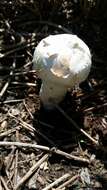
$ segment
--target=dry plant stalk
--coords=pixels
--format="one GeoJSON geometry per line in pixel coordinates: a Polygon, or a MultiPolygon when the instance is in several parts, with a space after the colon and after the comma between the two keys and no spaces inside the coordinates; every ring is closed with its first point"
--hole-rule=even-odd
{"type": "Polygon", "coordinates": [[[50,154],[45,154],[36,164],[31,167],[29,171],[25,174],[15,187],[14,189],[16,190],[20,189],[18,188],[23,185],[30,177],[37,169],[44,161],[48,159],[49,155],[50,154]]]}
{"type": "Polygon", "coordinates": [[[50,149],[49,147],[40,145],[32,144],[28,143],[14,142],[9,142],[5,141],[7,142],[2,141],[2,143],[0,140],[0,146],[13,146],[22,147],[31,148],[43,150],[48,152],[58,154],[63,156],[69,159],[70,159],[82,162],[89,164],[91,162],[87,159],[76,156],[73,155],[60,150],[56,148],[55,147],[50,149]]]}
{"type": "Polygon", "coordinates": [[[74,182],[79,176],[78,174],[74,176],[69,179],[55,189],[56,190],[62,190],[64,187],[64,189],[70,184],[74,182]]]}
{"type": "Polygon", "coordinates": [[[1,176],[0,175],[0,179],[3,186],[5,190],[10,190],[7,186],[7,185],[3,177],[1,176]]]}
{"type": "Polygon", "coordinates": [[[71,176],[69,175],[71,174],[67,173],[65,174],[52,183],[50,184],[46,187],[41,190],[49,190],[53,188],[53,187],[58,185],[60,183],[66,180],[71,176]]]}

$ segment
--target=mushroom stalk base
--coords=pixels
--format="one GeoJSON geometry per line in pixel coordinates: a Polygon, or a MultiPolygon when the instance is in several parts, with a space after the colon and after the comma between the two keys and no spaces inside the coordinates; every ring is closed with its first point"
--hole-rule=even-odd
{"type": "Polygon", "coordinates": [[[60,103],[64,98],[66,94],[67,90],[67,88],[63,86],[56,84],[54,84],[50,82],[50,83],[45,81],[44,83],[43,81],[40,91],[40,98],[42,103],[45,108],[49,109],[53,109],[55,105],[56,104],[60,103]]]}

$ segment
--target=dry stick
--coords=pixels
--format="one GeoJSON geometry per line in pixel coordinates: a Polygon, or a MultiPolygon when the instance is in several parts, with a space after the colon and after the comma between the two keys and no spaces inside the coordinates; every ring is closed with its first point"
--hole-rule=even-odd
{"type": "Polygon", "coordinates": [[[31,41],[33,42],[23,43],[19,46],[21,47],[17,47],[17,46],[16,44],[16,48],[13,49],[3,54],[0,53],[0,58],[3,58],[9,55],[10,54],[15,53],[13,52],[19,51],[26,48],[32,46],[30,45],[35,45],[35,42],[34,44],[35,41],[31,41]]]}
{"type": "Polygon", "coordinates": [[[46,146],[39,145],[28,143],[15,142],[1,141],[0,142],[0,146],[14,146],[28,148],[33,148],[42,150],[46,151],[50,151],[50,148],[46,146]]]}
{"type": "Polygon", "coordinates": [[[94,107],[88,108],[84,110],[83,109],[83,113],[85,113],[89,111],[92,111],[97,109],[98,110],[99,109],[107,106],[107,102],[101,105],[98,105],[94,107]]]}
{"type": "Polygon", "coordinates": [[[11,84],[18,85],[27,86],[31,86],[36,87],[37,85],[35,83],[23,82],[24,83],[15,81],[13,82],[11,82],[11,84]]]}
{"type": "Polygon", "coordinates": [[[65,182],[56,188],[55,190],[62,190],[62,189],[67,187],[70,183],[74,182],[79,176],[80,175],[77,175],[73,176],[73,177],[69,179],[65,182]]]}
{"type": "Polygon", "coordinates": [[[24,100],[22,99],[16,99],[12,100],[9,100],[3,101],[3,104],[15,103],[22,102],[24,100]]]}
{"type": "Polygon", "coordinates": [[[60,109],[62,108],[57,105],[55,105],[56,107],[63,116],[74,126],[76,126],[74,127],[78,130],[87,137],[88,137],[89,140],[96,145],[99,146],[99,145],[98,141],[97,141],[88,134],[81,128],[79,128],[79,127],[74,120],[67,115],[63,110],[64,109],[60,109]]]}
{"type": "Polygon", "coordinates": [[[14,176],[14,171],[12,169],[11,174],[10,176],[7,172],[6,174],[8,179],[7,184],[8,185],[10,183],[12,189],[14,189],[13,182],[12,184],[12,179],[14,176]]]}
{"type": "Polygon", "coordinates": [[[10,77],[3,87],[0,93],[0,99],[1,99],[8,87],[10,83],[11,80],[10,77]]]}
{"type": "Polygon", "coordinates": [[[76,161],[83,162],[89,164],[91,162],[87,159],[76,156],[73,155],[65,152],[58,149],[52,151],[55,153],[63,156],[64,156],[69,159],[72,159],[76,161]]]}
{"type": "Polygon", "coordinates": [[[65,157],[69,159],[72,159],[78,161],[83,162],[88,164],[89,162],[89,160],[84,158],[82,158],[72,155],[60,150],[55,148],[51,148],[51,150],[49,147],[40,145],[32,144],[28,143],[14,142],[7,142],[3,141],[1,142],[0,140],[0,146],[15,146],[20,147],[33,148],[42,150],[57,154],[65,157]]]}
{"type": "Polygon", "coordinates": [[[43,134],[34,128],[29,124],[28,124],[21,119],[17,119],[15,116],[10,113],[9,112],[9,116],[13,117],[15,120],[19,122],[22,127],[23,125],[23,127],[31,132],[32,133],[30,133],[33,137],[35,132],[36,133],[39,135],[45,140],[52,146],[56,146],[55,145],[50,139],[47,138],[49,137],[47,137],[43,134]]]}
{"type": "Polygon", "coordinates": [[[8,174],[8,171],[10,168],[12,164],[14,159],[14,154],[16,149],[17,148],[13,146],[11,151],[9,155],[7,160],[6,171],[8,174]]]}
{"type": "Polygon", "coordinates": [[[19,127],[17,127],[10,129],[7,131],[0,133],[0,138],[6,137],[6,136],[10,135],[10,134],[15,132],[16,130],[20,130],[21,127],[17,126],[19,127]]]}
{"type": "MultiPolygon", "coordinates": [[[[54,146],[56,145],[43,134],[38,131],[36,131],[41,137],[42,135],[42,139],[43,138],[47,141],[53,146],[54,146]]],[[[25,102],[25,99],[23,102],[26,109],[32,119],[34,119],[34,116],[33,116],[25,102]]],[[[54,128],[54,126],[49,125],[43,122],[38,121],[40,122],[39,123],[50,128],[54,128]]]]}
{"type": "Polygon", "coordinates": [[[15,166],[14,177],[14,188],[16,186],[17,182],[17,176],[18,170],[17,172],[18,166],[18,148],[16,151],[15,166]]]}
{"type": "Polygon", "coordinates": [[[70,175],[71,174],[67,173],[65,174],[59,178],[55,181],[50,184],[46,187],[41,190],[48,190],[57,185],[63,181],[67,180],[70,176],[70,175]]]}
{"type": "Polygon", "coordinates": [[[7,185],[3,177],[1,175],[0,177],[2,184],[3,185],[5,190],[10,190],[7,186],[7,185]]]}
{"type": "Polygon", "coordinates": [[[36,132],[36,129],[34,128],[29,124],[25,122],[21,119],[19,119],[9,112],[9,114],[8,112],[9,116],[13,117],[14,119],[20,123],[20,125],[21,125],[27,129],[32,132],[36,132]]]}
{"type": "MultiPolygon", "coordinates": [[[[32,61],[27,62],[22,68],[26,69],[28,66],[32,65],[33,63],[32,61]]],[[[30,71],[31,72],[35,70],[30,71]]],[[[29,71],[28,71],[29,72],[29,71]]],[[[36,71],[35,71],[36,72],[36,71]]]]}
{"type": "MultiPolygon", "coordinates": [[[[53,152],[57,154],[65,156],[66,158],[75,160],[83,162],[89,163],[89,160],[87,159],[78,157],[67,153],[58,149],[54,149],[56,148],[52,149],[51,148],[51,152],[53,152]]],[[[27,129],[28,129],[32,132],[37,132],[35,128],[34,128],[30,125],[24,122],[20,119],[19,120],[21,125],[27,129]]],[[[50,151],[50,148],[49,147],[42,146],[41,145],[42,148],[45,147],[46,152],[47,151],[50,151]]],[[[45,136],[43,136],[40,132],[39,134],[46,140],[47,140],[45,136]]],[[[17,118],[16,117],[9,113],[9,115],[15,118],[16,120],[17,118]]],[[[35,146],[39,146],[39,147],[41,150],[40,145],[33,145],[35,146]]],[[[53,142],[50,141],[49,144],[50,142],[52,146],[53,142]]],[[[37,147],[33,147],[31,148],[35,148],[37,147]]],[[[0,143],[1,145],[1,141],[0,143]]],[[[26,142],[25,144],[27,144],[26,142]]],[[[17,144],[16,146],[18,146],[17,144]]]]}
{"type": "Polygon", "coordinates": [[[2,188],[1,179],[0,180],[0,190],[4,189],[2,188]]]}
{"type": "MultiPolygon", "coordinates": [[[[49,128],[53,128],[51,129],[55,128],[53,125],[45,123],[46,122],[40,121],[39,122],[40,124],[49,128]]],[[[25,104],[25,99],[23,102],[26,109],[32,119],[34,119],[34,117],[30,111],[26,103],[25,104]]]]}
{"type": "Polygon", "coordinates": [[[34,70],[29,70],[31,71],[26,71],[18,72],[14,73],[14,77],[15,76],[25,75],[31,73],[36,73],[36,71],[34,70]]]}
{"type": "Polygon", "coordinates": [[[9,77],[7,81],[3,87],[0,93],[0,100],[6,91],[11,81],[11,77],[12,78],[15,67],[16,63],[16,60],[14,59],[12,67],[12,70],[10,72],[9,77]]]}
{"type": "MultiPolygon", "coordinates": [[[[75,156],[72,155],[57,149],[53,149],[56,154],[62,155],[70,159],[72,159],[83,162],[89,163],[89,160],[87,159],[82,158],[75,156]]],[[[20,119],[19,120],[14,116],[10,113],[8,114],[20,122],[21,125],[32,132],[37,132],[36,129],[34,128],[30,125],[26,123],[20,119]]],[[[38,132],[45,140],[47,140],[45,136],[44,136],[40,133],[38,132]]],[[[49,142],[49,144],[50,142],[52,146],[53,144],[54,143],[48,140],[49,142]]]]}
{"type": "Polygon", "coordinates": [[[46,159],[47,161],[47,159],[49,156],[49,154],[45,154],[37,163],[30,168],[30,169],[22,178],[18,183],[15,188],[15,190],[18,190],[20,186],[22,186],[29,178],[37,169],[46,159]]]}
{"type": "Polygon", "coordinates": [[[34,117],[30,111],[24,99],[23,103],[26,109],[29,114],[29,116],[32,118],[30,119],[34,119],[34,117]]]}
{"type": "MultiPolygon", "coordinates": [[[[18,149],[16,149],[16,155],[15,153],[16,157],[15,155],[15,161],[14,174],[14,187],[15,187],[17,183],[17,179],[18,169],[18,149]]],[[[16,140],[19,141],[19,131],[16,130],[16,140]]]]}

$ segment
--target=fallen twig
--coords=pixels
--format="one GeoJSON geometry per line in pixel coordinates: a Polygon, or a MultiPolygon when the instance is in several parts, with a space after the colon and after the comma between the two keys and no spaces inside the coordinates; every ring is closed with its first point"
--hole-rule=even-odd
{"type": "Polygon", "coordinates": [[[50,154],[45,154],[36,164],[31,167],[29,171],[25,174],[15,187],[15,190],[18,190],[20,186],[22,186],[30,177],[37,169],[44,161],[48,159],[49,155],[50,154]]]}
{"type": "Polygon", "coordinates": [[[30,111],[24,99],[23,103],[26,109],[29,114],[29,116],[32,118],[30,119],[34,119],[34,117],[30,111]]]}
{"type": "Polygon", "coordinates": [[[6,91],[11,81],[13,74],[13,73],[15,69],[16,63],[16,59],[14,59],[12,66],[12,68],[10,72],[9,77],[7,81],[3,87],[0,93],[0,100],[6,91]]]}
{"type": "Polygon", "coordinates": [[[7,186],[7,185],[3,177],[1,175],[0,178],[3,186],[5,190],[10,190],[7,186]]]}
{"type": "Polygon", "coordinates": [[[63,181],[67,180],[71,175],[68,173],[65,174],[59,178],[55,181],[50,184],[41,190],[49,190],[53,188],[55,186],[56,186],[63,181]]]}
{"type": "Polygon", "coordinates": [[[19,82],[15,81],[13,82],[11,82],[11,84],[18,85],[27,86],[31,86],[36,87],[37,86],[36,83],[23,82],[19,82]]]}
{"type": "Polygon", "coordinates": [[[1,179],[0,182],[0,189],[3,190],[1,182],[1,179]]]}
{"type": "Polygon", "coordinates": [[[25,122],[21,119],[19,119],[9,112],[9,114],[8,112],[9,116],[13,118],[20,123],[20,125],[27,129],[31,132],[36,132],[36,129],[34,128],[29,124],[25,122]]]}
{"type": "Polygon", "coordinates": [[[61,155],[69,159],[70,159],[82,162],[89,164],[89,160],[87,159],[76,156],[73,155],[60,150],[55,148],[50,148],[46,146],[39,145],[27,143],[15,142],[7,142],[3,141],[1,142],[0,140],[0,146],[15,146],[19,147],[32,148],[38,149],[50,152],[50,153],[54,153],[60,155],[61,155]]]}
{"type": "Polygon", "coordinates": [[[71,124],[78,130],[83,134],[93,143],[98,146],[99,146],[98,140],[97,142],[94,138],[93,138],[81,128],[77,125],[75,121],[65,113],[63,109],[57,105],[55,105],[56,107],[59,111],[71,124]]]}
{"type": "Polygon", "coordinates": [[[65,152],[61,150],[57,149],[52,151],[55,153],[61,155],[69,159],[75,160],[76,161],[83,162],[89,164],[90,161],[87,159],[76,156],[73,155],[65,152]]]}
{"type": "Polygon", "coordinates": [[[56,146],[52,140],[48,139],[49,138],[37,130],[35,130],[37,129],[33,127],[29,124],[28,124],[21,119],[16,118],[15,116],[10,113],[8,113],[9,115],[10,116],[14,118],[17,122],[20,122],[18,123],[26,129],[29,130],[31,135],[34,136],[35,134],[33,133],[36,133],[40,136],[52,146],[56,146]]]}
{"type": "Polygon", "coordinates": [[[18,147],[31,148],[39,149],[47,151],[51,150],[50,149],[50,148],[46,146],[38,145],[29,143],[15,142],[1,141],[0,142],[0,146],[14,146],[18,147]]]}
{"type": "Polygon", "coordinates": [[[12,180],[14,176],[14,171],[12,169],[11,174],[10,176],[10,172],[7,173],[6,171],[6,173],[8,180],[7,181],[7,185],[10,184],[11,185],[11,189],[14,189],[14,186],[12,180]]]}
{"type": "MultiPolygon", "coordinates": [[[[15,159],[14,172],[14,180],[13,184],[14,182],[14,188],[17,184],[17,180],[18,172],[18,154],[19,150],[17,149],[16,148],[15,159]]],[[[19,141],[19,131],[16,130],[16,141],[19,141]]]]}
{"type": "Polygon", "coordinates": [[[1,102],[5,104],[14,103],[23,102],[23,99],[14,99],[12,100],[8,100],[1,102]]]}
{"type": "Polygon", "coordinates": [[[17,44],[15,48],[9,51],[7,51],[7,52],[3,54],[4,53],[0,53],[0,58],[3,58],[17,51],[20,51],[21,50],[29,47],[35,45],[35,41],[33,41],[29,42],[20,44],[21,45],[17,47],[17,44]]]}
{"type": "Polygon", "coordinates": [[[62,190],[64,188],[65,189],[69,184],[74,182],[79,176],[78,174],[74,176],[69,179],[55,189],[56,190],[62,190]]]}
{"type": "Polygon", "coordinates": [[[14,73],[14,77],[15,76],[25,75],[31,73],[36,73],[36,71],[34,70],[29,70],[31,71],[26,71],[18,72],[14,73]]]}
{"type": "Polygon", "coordinates": [[[12,149],[7,159],[6,172],[7,174],[9,170],[13,163],[15,150],[16,150],[16,147],[12,147],[12,149]]]}
{"type": "MultiPolygon", "coordinates": [[[[52,129],[55,128],[53,125],[43,122],[44,121],[39,121],[39,124],[47,127],[52,129]]],[[[25,104],[25,99],[23,102],[26,109],[32,119],[34,119],[34,117],[30,111],[26,103],[25,104]]]]}
{"type": "Polygon", "coordinates": [[[3,87],[0,93],[0,99],[1,99],[8,87],[10,83],[11,80],[10,77],[3,87]]]}
{"type": "Polygon", "coordinates": [[[97,105],[93,107],[88,108],[84,110],[83,109],[83,113],[85,113],[91,111],[97,110],[102,108],[107,107],[107,102],[101,105],[97,105]]]}
{"type": "Polygon", "coordinates": [[[10,134],[15,132],[15,131],[20,129],[19,125],[18,127],[17,127],[10,129],[7,131],[0,133],[0,138],[6,137],[6,136],[10,135],[10,134]]]}

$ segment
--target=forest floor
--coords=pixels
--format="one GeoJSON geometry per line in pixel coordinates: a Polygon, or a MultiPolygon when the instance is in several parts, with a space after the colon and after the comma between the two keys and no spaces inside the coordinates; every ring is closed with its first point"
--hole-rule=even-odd
{"type": "Polygon", "coordinates": [[[5,1],[0,2],[0,91],[0,190],[16,190],[21,189],[26,190],[30,189],[45,190],[51,189],[58,190],[95,190],[93,189],[102,190],[107,189],[107,74],[106,58],[107,54],[106,41],[106,32],[105,21],[92,15],[85,15],[70,1],[63,1],[62,6],[60,3],[52,4],[45,1],[42,3],[37,3],[18,0],[16,1],[5,1]],[[92,68],[88,79],[90,88],[85,84],[81,84],[80,89],[74,89],[68,93],[63,102],[52,112],[47,112],[40,106],[39,93],[40,82],[36,72],[32,66],[32,58],[35,47],[41,39],[51,34],[57,34],[61,33],[72,33],[76,34],[87,43],[90,48],[92,55],[92,68]]]}

